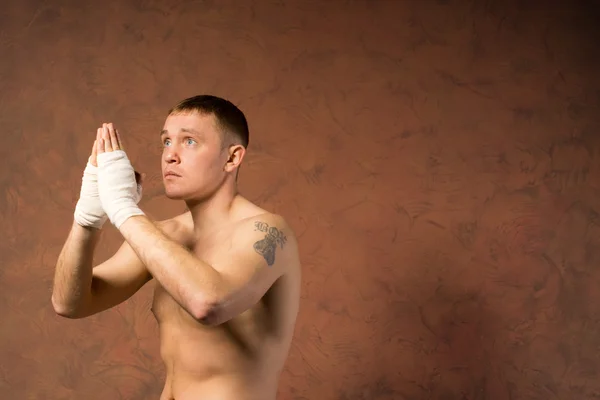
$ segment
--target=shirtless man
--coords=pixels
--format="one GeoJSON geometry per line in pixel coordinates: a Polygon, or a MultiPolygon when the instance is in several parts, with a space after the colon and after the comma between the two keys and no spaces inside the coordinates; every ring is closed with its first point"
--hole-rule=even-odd
{"type": "Polygon", "coordinates": [[[196,96],[183,101],[169,112],[160,136],[163,146],[161,165],[166,197],[185,201],[189,211],[164,221],[151,221],[137,205],[141,196],[141,185],[125,153],[119,133],[110,123],[99,128],[84,174],[80,197],[75,209],[73,225],[57,261],[51,302],[57,314],[69,318],[83,318],[104,311],[125,301],[152,279],[155,284],[152,310],[159,325],[162,357],[167,371],[165,386],[159,400],[275,400],[280,374],[288,354],[298,311],[301,273],[297,244],[294,234],[281,216],[265,211],[237,193],[237,171],[244,157],[248,143],[248,128],[244,114],[230,102],[213,96],[196,96]],[[107,219],[119,230],[125,241],[112,257],[96,266],[92,266],[93,254],[100,237],[101,228],[107,219]]]}

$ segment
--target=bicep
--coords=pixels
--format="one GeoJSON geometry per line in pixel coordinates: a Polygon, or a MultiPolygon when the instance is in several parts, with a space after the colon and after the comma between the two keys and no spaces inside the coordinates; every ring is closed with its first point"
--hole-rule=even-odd
{"type": "MultiPolygon", "coordinates": [[[[147,283],[152,277],[146,267],[129,244],[125,240],[115,254],[107,260],[93,268],[93,273],[90,305],[88,305],[88,314],[93,314],[118,305],[131,297],[147,283]]],[[[157,225],[163,232],[169,236],[176,234],[178,224],[172,221],[167,220],[158,222],[157,225]]]]}
{"type": "Polygon", "coordinates": [[[225,269],[214,267],[218,271],[220,278],[216,298],[212,299],[207,306],[208,316],[204,322],[210,325],[218,325],[223,323],[253,307],[257,303],[259,302],[273,284],[281,275],[279,271],[247,262],[238,264],[232,263],[229,267],[225,269]],[[234,268],[236,264],[239,268],[234,268]]]}
{"type": "Polygon", "coordinates": [[[137,290],[152,277],[128,243],[124,242],[115,254],[111,258],[100,264],[93,269],[94,290],[101,292],[103,287],[109,287],[114,290],[125,291],[137,290]]]}
{"type": "Polygon", "coordinates": [[[257,303],[280,277],[286,274],[289,265],[294,264],[296,249],[294,237],[279,225],[270,226],[261,221],[258,228],[237,241],[238,245],[223,267],[215,266],[221,277],[221,293],[218,303],[222,319],[226,320],[235,315],[243,312],[257,303]]]}
{"type": "Polygon", "coordinates": [[[123,302],[132,296],[152,278],[148,271],[127,242],[124,242],[115,254],[110,258],[97,266],[93,270],[92,286],[91,290],[92,294],[88,312],[93,314],[113,307],[123,302]]]}
{"type": "MultiPolygon", "coordinates": [[[[98,281],[98,286],[106,285],[118,290],[130,291],[135,289],[136,290],[152,278],[151,274],[127,241],[123,241],[122,245],[113,256],[93,269],[93,278],[98,281]]],[[[181,238],[177,237],[177,223],[171,220],[156,222],[158,228],[169,237],[177,241],[181,241],[181,238]]]]}

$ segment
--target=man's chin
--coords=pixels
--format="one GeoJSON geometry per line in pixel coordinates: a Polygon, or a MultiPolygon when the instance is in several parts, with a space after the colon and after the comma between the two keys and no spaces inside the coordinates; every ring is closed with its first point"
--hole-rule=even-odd
{"type": "Polygon", "coordinates": [[[184,193],[180,191],[170,190],[165,190],[165,195],[168,199],[173,200],[185,200],[186,197],[184,193]]]}

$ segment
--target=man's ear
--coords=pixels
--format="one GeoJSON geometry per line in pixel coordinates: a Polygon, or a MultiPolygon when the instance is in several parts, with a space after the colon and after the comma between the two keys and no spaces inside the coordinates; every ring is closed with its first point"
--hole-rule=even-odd
{"type": "Polygon", "coordinates": [[[225,171],[230,172],[239,167],[245,155],[246,149],[241,145],[231,145],[228,150],[229,156],[227,162],[224,167],[225,171]]]}

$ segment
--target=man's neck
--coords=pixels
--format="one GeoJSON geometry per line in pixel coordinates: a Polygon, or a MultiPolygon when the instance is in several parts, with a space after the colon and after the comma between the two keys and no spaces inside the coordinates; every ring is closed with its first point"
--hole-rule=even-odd
{"type": "Polygon", "coordinates": [[[186,202],[188,208],[191,214],[194,225],[194,232],[198,235],[202,234],[226,223],[230,220],[230,213],[235,203],[238,198],[237,189],[234,184],[229,188],[225,185],[212,196],[206,200],[195,202],[186,202]]]}

